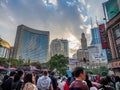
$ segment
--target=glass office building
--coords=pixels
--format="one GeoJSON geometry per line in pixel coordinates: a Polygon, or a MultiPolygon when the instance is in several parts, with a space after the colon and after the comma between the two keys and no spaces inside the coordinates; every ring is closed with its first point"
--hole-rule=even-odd
{"type": "Polygon", "coordinates": [[[49,32],[47,31],[43,31],[37,30],[27,27],[23,25],[19,25],[21,26],[18,26],[16,37],[15,43],[14,48],[15,46],[14,53],[14,58],[22,59],[23,60],[38,61],[42,62],[43,63],[47,61],[48,53],[49,37],[49,32]]]}
{"type": "Polygon", "coordinates": [[[91,45],[101,44],[100,33],[98,28],[92,28],[91,31],[92,36],[92,40],[91,45]]]}

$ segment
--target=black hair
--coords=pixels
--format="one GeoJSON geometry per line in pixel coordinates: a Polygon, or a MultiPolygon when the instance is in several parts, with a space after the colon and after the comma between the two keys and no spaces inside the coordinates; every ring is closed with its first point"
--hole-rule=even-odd
{"type": "Polygon", "coordinates": [[[47,76],[48,72],[46,70],[45,72],[44,70],[43,75],[47,76]]]}
{"type": "Polygon", "coordinates": [[[26,74],[26,76],[24,78],[24,84],[28,82],[34,83],[32,82],[32,78],[33,74],[31,73],[30,73],[26,74]]]}
{"type": "Polygon", "coordinates": [[[103,85],[108,85],[109,82],[107,78],[102,78],[100,83],[103,85]]]}
{"type": "Polygon", "coordinates": [[[54,76],[55,74],[55,72],[51,72],[51,75],[54,76]]]}
{"type": "Polygon", "coordinates": [[[67,80],[67,84],[70,85],[71,83],[71,77],[68,77],[67,80]]]}
{"type": "Polygon", "coordinates": [[[115,77],[115,82],[120,82],[120,77],[118,76],[115,77]]]}
{"type": "Polygon", "coordinates": [[[23,70],[19,70],[19,72],[18,70],[14,78],[14,82],[15,82],[19,81],[21,77],[24,73],[24,71],[23,70]]]}
{"type": "Polygon", "coordinates": [[[18,70],[17,73],[20,77],[24,74],[24,71],[22,70],[18,70]]]}
{"type": "Polygon", "coordinates": [[[11,71],[10,74],[10,76],[13,76],[17,73],[15,71],[11,71]]]}
{"type": "Polygon", "coordinates": [[[80,74],[84,73],[84,68],[82,67],[76,67],[73,72],[73,73],[75,77],[79,77],[80,74]]]}

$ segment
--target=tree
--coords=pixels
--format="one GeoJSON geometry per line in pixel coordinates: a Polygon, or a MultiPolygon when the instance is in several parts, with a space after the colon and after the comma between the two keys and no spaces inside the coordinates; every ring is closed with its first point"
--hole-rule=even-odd
{"type": "Polygon", "coordinates": [[[39,62],[32,62],[31,65],[36,67],[37,69],[41,69],[41,63],[39,62]]]}
{"type": "Polygon", "coordinates": [[[49,63],[47,63],[50,70],[52,70],[56,69],[57,71],[58,73],[59,71],[59,74],[65,75],[66,73],[67,64],[68,58],[63,55],[56,55],[58,54],[55,55],[52,57],[51,58],[48,62],[49,63]]]}

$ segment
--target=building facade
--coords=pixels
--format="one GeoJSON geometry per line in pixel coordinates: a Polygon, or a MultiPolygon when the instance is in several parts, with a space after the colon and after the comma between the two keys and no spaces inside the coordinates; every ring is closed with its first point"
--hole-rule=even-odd
{"type": "Polygon", "coordinates": [[[0,57],[5,58],[9,58],[10,45],[9,43],[1,38],[0,39],[0,57]]]}
{"type": "Polygon", "coordinates": [[[99,28],[97,27],[93,27],[95,28],[91,28],[91,32],[92,38],[91,45],[89,47],[90,58],[90,62],[95,61],[100,59],[103,60],[107,60],[107,58],[106,49],[102,49],[101,37],[99,28]],[[96,51],[91,51],[94,50],[96,51]],[[94,53],[93,54],[93,52],[94,52],[94,53]]]}
{"type": "Polygon", "coordinates": [[[36,61],[40,61],[42,63],[46,62],[48,57],[49,43],[49,31],[42,31],[30,28],[24,25],[21,25],[17,27],[17,31],[15,41],[14,48],[14,52],[13,57],[19,59],[25,60],[36,61]]]}
{"type": "Polygon", "coordinates": [[[69,52],[69,48],[67,47],[69,47],[68,40],[62,39],[59,40],[62,42],[63,48],[63,55],[67,57],[69,57],[69,53],[67,52],[69,52]]]}
{"type": "Polygon", "coordinates": [[[50,55],[51,57],[55,55],[55,54],[59,54],[57,55],[61,54],[67,57],[69,56],[68,53],[68,40],[60,39],[55,39],[53,40],[52,41],[50,47],[50,55]]]}
{"type": "Polygon", "coordinates": [[[87,40],[84,33],[82,33],[81,36],[81,45],[82,49],[87,49],[87,40]]]}
{"type": "Polygon", "coordinates": [[[92,38],[91,45],[101,44],[100,35],[99,30],[96,26],[95,28],[92,28],[91,31],[92,38]]]}
{"type": "Polygon", "coordinates": [[[110,48],[112,56],[112,58],[113,59],[109,60],[109,68],[111,68],[115,71],[116,75],[119,75],[120,74],[119,70],[120,72],[120,8],[118,8],[120,5],[120,3],[117,3],[119,2],[120,2],[120,1],[120,0],[117,0],[118,1],[116,2],[116,0],[114,1],[114,0],[110,0],[107,2],[115,1],[113,2],[116,3],[116,6],[110,5],[109,4],[110,10],[108,10],[113,12],[111,13],[109,13],[106,9],[107,5],[105,3],[104,6],[105,4],[104,10],[106,10],[105,15],[106,16],[111,16],[112,13],[114,13],[113,17],[112,17],[107,21],[106,19],[107,24],[106,22],[107,29],[107,32],[109,40],[110,48]]]}
{"type": "Polygon", "coordinates": [[[82,33],[81,36],[81,45],[82,49],[78,49],[77,52],[77,59],[80,63],[81,66],[85,66],[89,64],[89,53],[87,45],[87,40],[84,33],[82,33]]]}

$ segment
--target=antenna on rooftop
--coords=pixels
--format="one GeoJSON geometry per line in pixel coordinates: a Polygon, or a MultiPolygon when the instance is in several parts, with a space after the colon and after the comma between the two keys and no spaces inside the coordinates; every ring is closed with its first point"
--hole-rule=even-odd
{"type": "Polygon", "coordinates": [[[98,20],[96,15],[96,24],[98,28],[98,20]]]}
{"type": "Polygon", "coordinates": [[[93,28],[92,16],[91,18],[90,16],[91,28],[93,28]]]}

